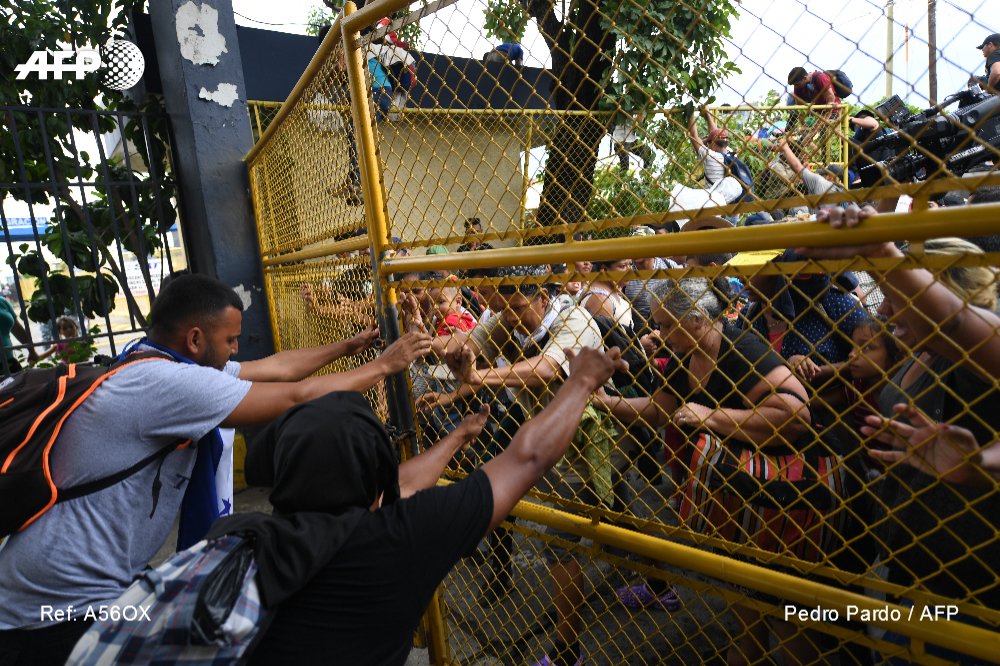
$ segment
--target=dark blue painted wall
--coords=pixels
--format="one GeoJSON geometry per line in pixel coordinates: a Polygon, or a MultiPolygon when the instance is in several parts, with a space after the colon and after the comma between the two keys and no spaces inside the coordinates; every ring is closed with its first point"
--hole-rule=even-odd
{"type": "MultiPolygon", "coordinates": [[[[551,75],[547,70],[491,63],[487,66],[478,60],[451,57],[438,54],[413,52],[417,65],[417,84],[410,94],[409,107],[458,109],[511,108],[543,109],[547,107],[551,86],[551,75]]],[[[310,61],[319,43],[317,38],[236,26],[242,60],[248,100],[282,101],[287,97],[310,61]]],[[[161,93],[149,15],[139,14],[134,21],[137,41],[146,59],[146,85],[149,92],[161,93]]]]}

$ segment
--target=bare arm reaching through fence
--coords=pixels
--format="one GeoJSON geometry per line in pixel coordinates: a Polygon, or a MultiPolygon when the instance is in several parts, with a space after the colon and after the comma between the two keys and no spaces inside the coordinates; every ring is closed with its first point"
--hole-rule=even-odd
{"type": "MultiPolygon", "coordinates": [[[[914,337],[924,342],[928,350],[959,362],[972,361],[972,369],[990,381],[1000,373],[1000,319],[995,312],[968,303],[926,269],[896,268],[882,274],[882,290],[886,299],[892,304],[897,320],[910,328],[914,337]]],[[[849,245],[827,248],[798,248],[801,254],[817,258],[840,258],[860,256],[903,259],[904,255],[894,244],[889,242],[869,245],[849,245]]],[[[852,228],[878,213],[872,207],[861,209],[853,206],[847,209],[836,208],[822,211],[817,215],[818,221],[827,221],[832,228],[852,228]]]]}
{"type": "Polygon", "coordinates": [[[863,433],[893,447],[893,450],[870,449],[869,455],[888,463],[903,462],[925,473],[940,476],[941,480],[965,485],[992,486],[1000,479],[1000,443],[994,442],[981,447],[972,432],[962,427],[935,422],[911,405],[899,404],[894,406],[895,413],[909,420],[910,424],[896,419],[887,419],[874,415],[866,417],[867,425],[862,428],[863,433]]]}
{"type": "Polygon", "coordinates": [[[748,409],[714,408],[690,402],[680,405],[669,418],[671,422],[680,427],[703,428],[723,437],[733,436],[738,439],[763,446],[785,444],[794,441],[804,433],[809,419],[809,411],[804,398],[807,392],[786,366],[779,366],[773,370],[760,382],[749,391],[745,397],[748,409]]]}
{"type": "Polygon", "coordinates": [[[592,393],[607,382],[616,370],[628,368],[617,347],[605,352],[583,347],[577,354],[570,349],[564,350],[570,359],[570,374],[548,406],[520,427],[506,450],[482,467],[492,486],[494,501],[493,518],[489,529],[494,529],[502,522],[525,493],[564,455],[592,393]]]}
{"type": "Polygon", "coordinates": [[[380,334],[377,326],[372,325],[349,339],[311,348],[282,351],[260,360],[241,363],[239,378],[257,382],[293,382],[302,380],[330,363],[345,356],[358,354],[370,348],[380,334]]]}
{"type": "Polygon", "coordinates": [[[412,361],[429,353],[431,342],[430,336],[418,333],[408,333],[394,343],[377,359],[347,372],[307,378],[297,382],[285,382],[255,383],[243,399],[221,425],[230,427],[268,422],[293,406],[333,391],[366,391],[387,377],[408,368],[412,361]]]}
{"type": "Polygon", "coordinates": [[[478,437],[486,423],[490,409],[485,405],[481,411],[464,419],[458,427],[422,453],[402,463],[399,468],[399,481],[401,497],[406,498],[421,490],[434,486],[447,465],[458,452],[467,448],[478,437]]]}

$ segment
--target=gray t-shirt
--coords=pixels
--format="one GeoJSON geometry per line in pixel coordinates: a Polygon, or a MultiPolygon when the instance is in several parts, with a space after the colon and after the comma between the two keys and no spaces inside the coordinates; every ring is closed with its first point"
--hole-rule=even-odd
{"type": "Polygon", "coordinates": [[[51,452],[52,475],[57,485],[65,487],[109,476],[136,463],[173,441],[191,439],[192,445],[165,456],[160,471],[161,487],[154,512],[152,488],[159,464],[155,462],[120,483],[93,494],[58,503],[25,530],[10,537],[0,553],[0,630],[54,624],[53,616],[42,616],[46,605],[60,610],[73,606],[72,617],[84,617],[89,607],[98,613],[100,604],[116,600],[169,537],[195,462],[195,443],[228,416],[248,393],[252,383],[237,379],[240,365],[230,361],[223,371],[165,360],[149,360],[125,368],[106,380],[66,422],[51,452]]]}
{"type": "MultiPolygon", "coordinates": [[[[800,175],[808,194],[812,195],[823,194],[830,192],[842,192],[843,188],[806,168],[801,171],[800,175]]],[[[839,206],[839,204],[832,203],[828,204],[820,204],[819,208],[830,208],[839,206]]]]}

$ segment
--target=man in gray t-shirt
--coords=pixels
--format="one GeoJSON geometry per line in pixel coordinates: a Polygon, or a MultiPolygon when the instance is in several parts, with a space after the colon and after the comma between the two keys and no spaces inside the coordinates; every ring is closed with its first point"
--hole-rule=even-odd
{"type": "MultiPolygon", "coordinates": [[[[844,191],[843,185],[843,168],[837,164],[830,164],[817,170],[818,173],[812,171],[800,161],[786,141],[783,141],[777,146],[787,164],[787,168],[802,181],[807,194],[812,195],[840,192],[844,191]]],[[[836,203],[820,203],[818,209],[836,207],[840,205],[836,203]]],[[[776,166],[772,162],[772,169],[776,166]]]]}
{"type": "Polygon", "coordinates": [[[285,351],[258,361],[235,363],[228,358],[237,352],[242,318],[242,302],[232,289],[211,277],[183,274],[167,283],[151,307],[148,334],[139,348],[158,348],[189,360],[147,359],[125,367],[102,383],[65,423],[51,451],[51,472],[57,487],[67,487],[111,476],[171,444],[185,440],[191,441],[122,481],[97,492],[59,503],[0,546],[0,664],[63,664],[80,634],[122,593],[168,538],[195,466],[198,441],[217,426],[247,426],[270,421],[295,405],[338,390],[365,391],[431,349],[429,336],[410,333],[389,347],[378,359],[348,372],[312,377],[308,376],[337,358],[367,349],[379,333],[373,328],[349,340],[309,349],[285,351]]]}

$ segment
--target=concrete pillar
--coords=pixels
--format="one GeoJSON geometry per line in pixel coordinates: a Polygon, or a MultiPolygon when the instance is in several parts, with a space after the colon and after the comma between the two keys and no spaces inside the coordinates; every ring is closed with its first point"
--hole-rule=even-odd
{"type": "Polygon", "coordinates": [[[173,131],[175,165],[181,193],[182,223],[192,271],[212,275],[234,287],[243,299],[245,306],[239,358],[252,360],[273,353],[273,343],[264,292],[259,249],[248,192],[247,172],[242,158],[252,145],[242,64],[231,0],[154,0],[149,6],[165,103],[173,131]]]}

